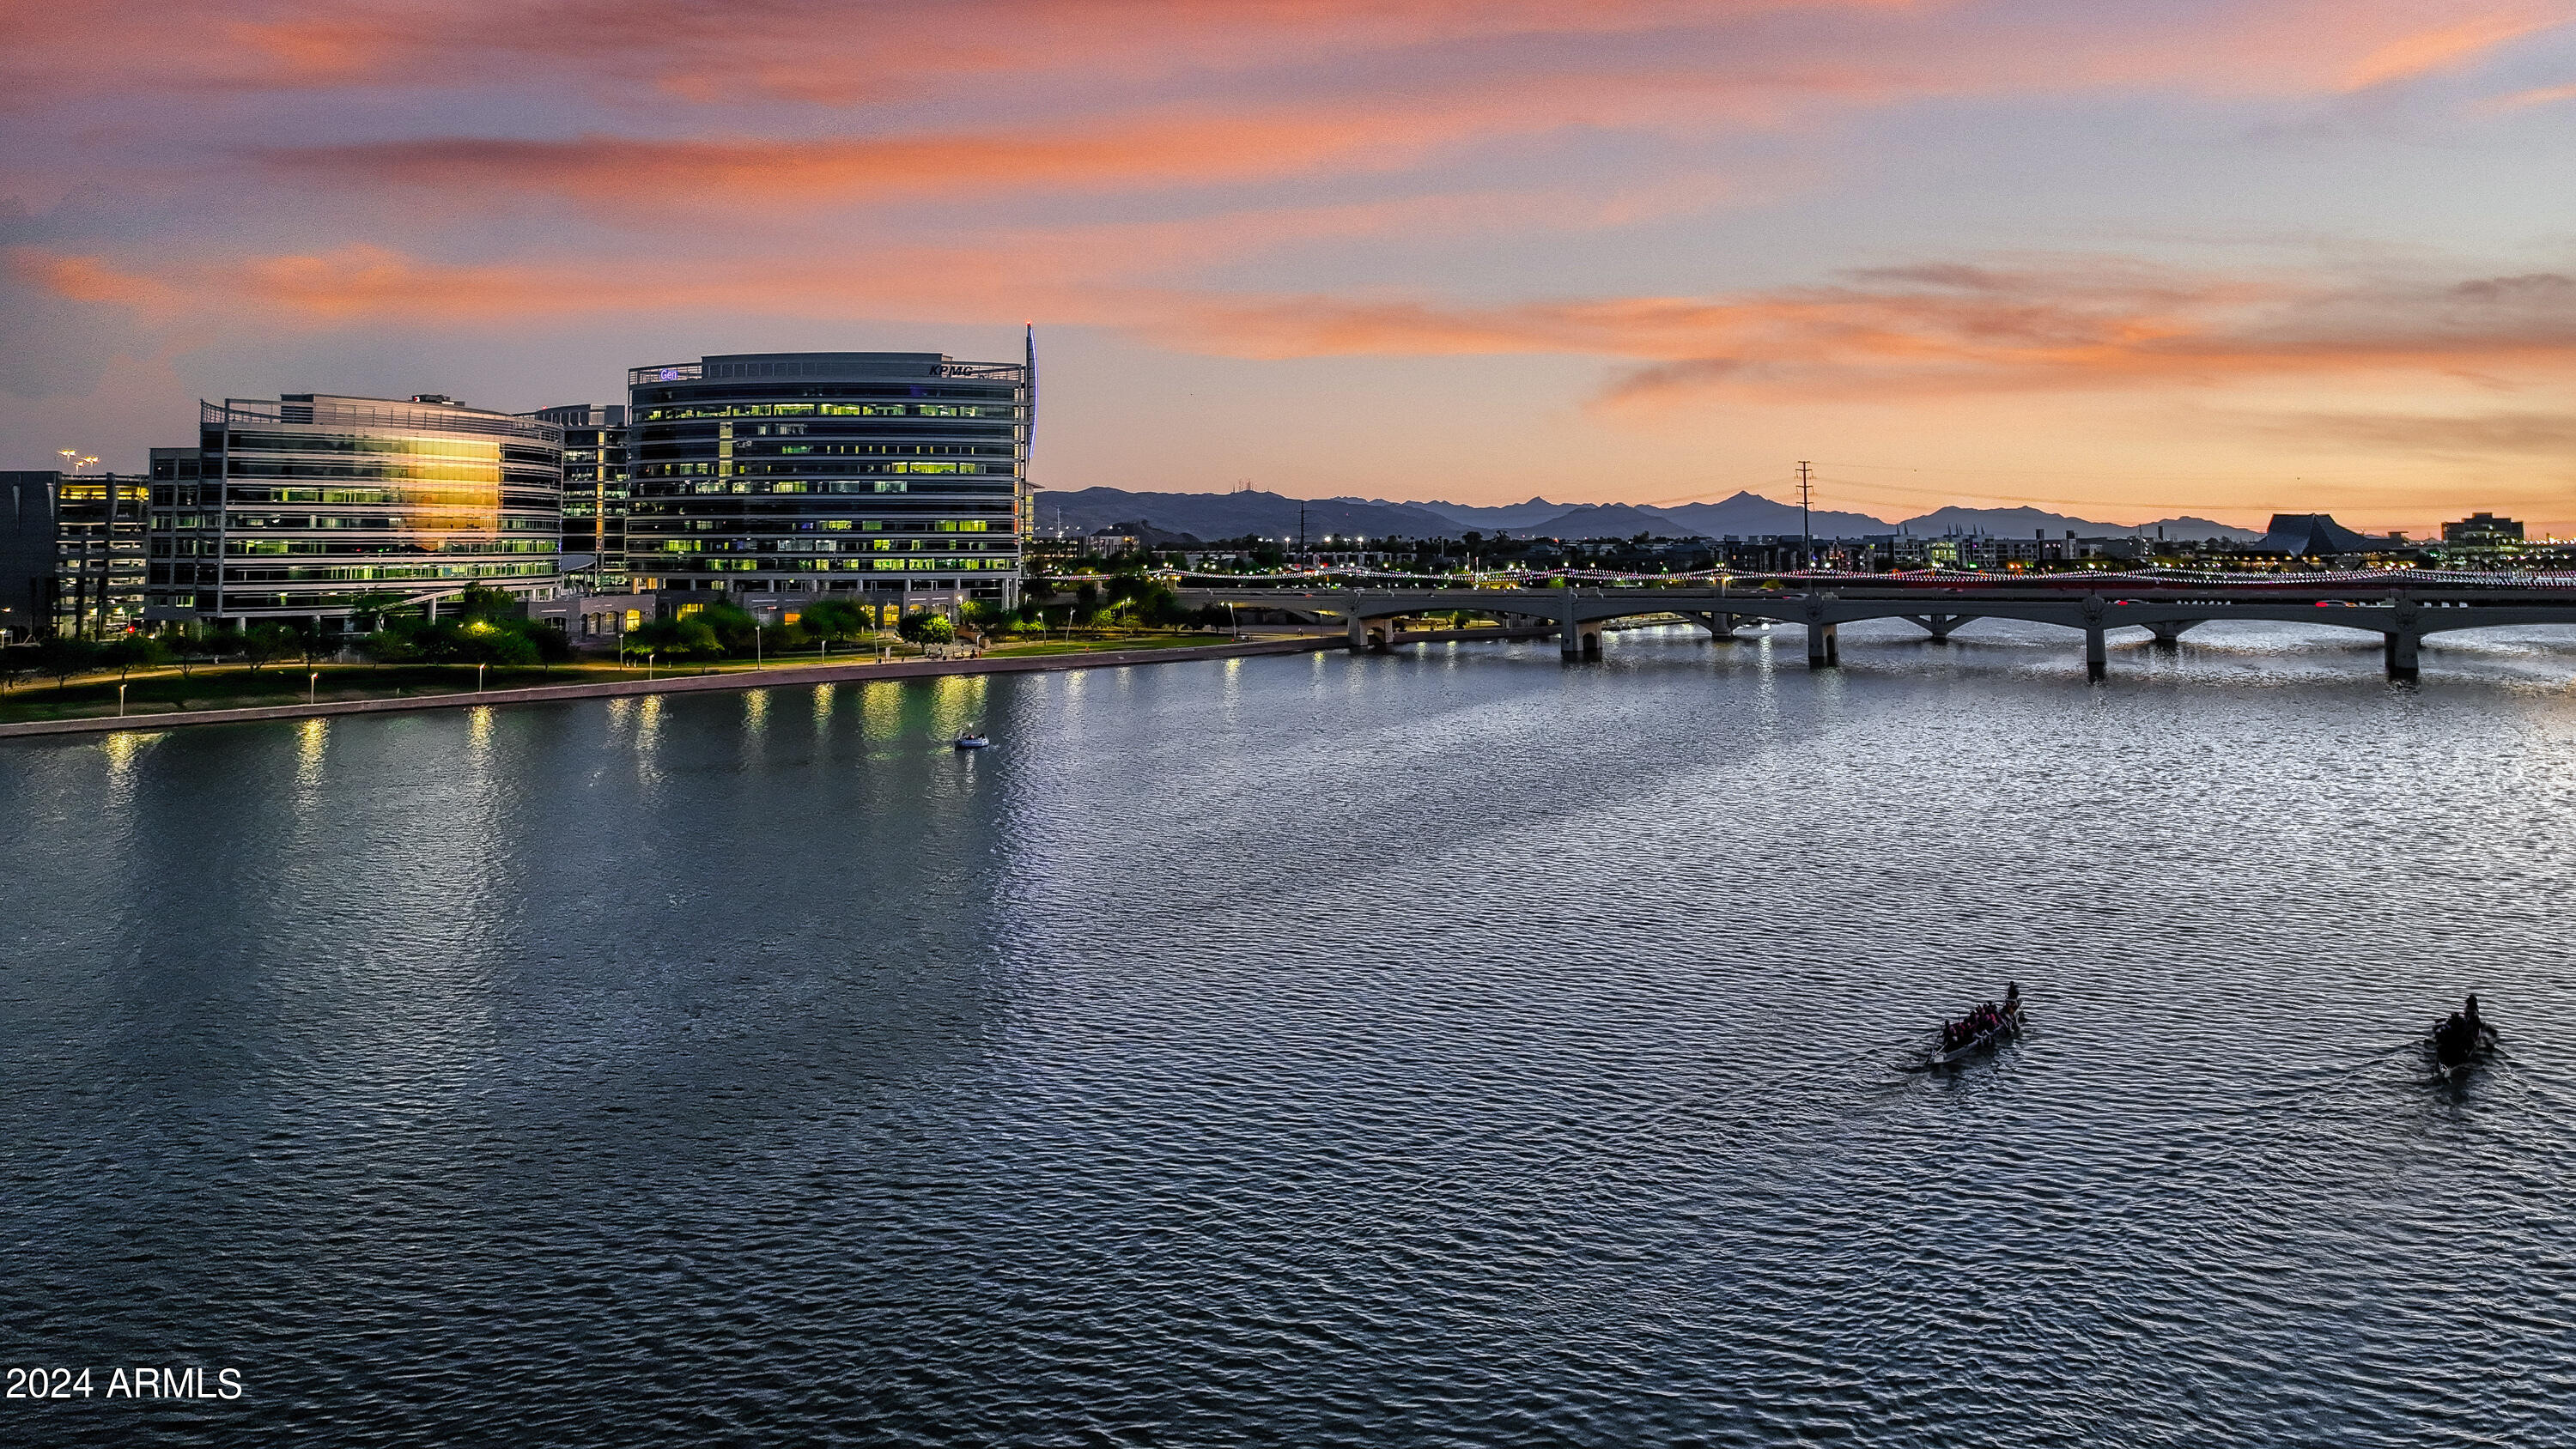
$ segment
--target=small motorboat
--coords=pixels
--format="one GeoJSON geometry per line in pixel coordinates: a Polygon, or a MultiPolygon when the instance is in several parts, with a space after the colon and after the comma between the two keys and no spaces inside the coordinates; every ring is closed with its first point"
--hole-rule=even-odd
{"type": "Polygon", "coordinates": [[[953,740],[952,745],[955,750],[963,751],[989,748],[992,742],[988,736],[974,733],[962,733],[953,740]]]}

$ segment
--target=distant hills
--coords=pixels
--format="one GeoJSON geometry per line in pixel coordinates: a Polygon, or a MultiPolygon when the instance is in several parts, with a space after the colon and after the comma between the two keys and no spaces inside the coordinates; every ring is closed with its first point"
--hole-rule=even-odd
{"type": "MultiPolygon", "coordinates": [[[[1744,491],[1718,502],[1651,507],[1627,504],[1558,504],[1538,497],[1517,505],[1483,506],[1343,497],[1303,501],[1268,492],[1164,493],[1095,488],[1040,495],[1037,525],[1088,534],[1102,530],[1214,540],[1256,535],[1293,540],[1299,534],[1301,506],[1305,537],[1458,537],[1467,532],[1530,538],[1697,537],[1795,535],[1801,527],[1798,507],[1744,491]]],[[[1946,508],[1895,522],[1856,512],[1816,510],[1808,523],[1818,538],[1851,538],[1900,532],[1920,536],[1959,534],[2023,537],[2040,532],[2095,537],[2142,534],[2184,540],[2258,541],[2260,532],[2182,516],[2135,527],[2091,521],[2032,508],[1988,509],[1946,508]]]]}

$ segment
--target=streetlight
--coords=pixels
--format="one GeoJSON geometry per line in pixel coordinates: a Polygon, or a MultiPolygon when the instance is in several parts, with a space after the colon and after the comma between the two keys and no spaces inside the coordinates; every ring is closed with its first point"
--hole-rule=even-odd
{"type": "Polygon", "coordinates": [[[119,688],[119,697],[118,718],[123,718],[126,714],[126,691],[129,686],[121,681],[119,688]]]}
{"type": "Polygon", "coordinates": [[[648,650],[648,683],[653,679],[653,672],[654,662],[658,651],[648,650]]]}
{"type": "Polygon", "coordinates": [[[478,662],[477,693],[482,692],[484,688],[485,672],[488,668],[488,663],[478,662]]]}
{"type": "Polygon", "coordinates": [[[318,704],[318,670],[308,674],[308,705],[318,704]]]}

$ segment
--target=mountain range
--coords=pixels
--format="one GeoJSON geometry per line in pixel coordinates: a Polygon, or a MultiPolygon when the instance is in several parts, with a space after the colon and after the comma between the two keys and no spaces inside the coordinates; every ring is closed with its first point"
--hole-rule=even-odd
{"type": "MultiPolygon", "coordinates": [[[[1037,525],[1085,534],[1110,529],[1219,540],[1254,535],[1283,539],[1341,537],[1459,537],[1466,533],[1527,538],[1734,537],[1799,534],[1802,524],[1798,507],[1744,491],[1718,502],[1651,507],[1629,504],[1558,504],[1538,497],[1517,505],[1485,506],[1340,497],[1303,501],[1268,492],[1165,493],[1093,488],[1042,494],[1037,505],[1037,525]]],[[[2261,533],[2190,516],[2133,526],[2080,519],[2033,508],[1973,509],[1952,506],[1896,522],[1857,512],[1816,510],[1805,523],[1817,538],[1850,538],[1902,532],[1916,536],[2064,534],[2098,538],[2136,533],[2182,540],[2257,541],[2261,533]]]]}

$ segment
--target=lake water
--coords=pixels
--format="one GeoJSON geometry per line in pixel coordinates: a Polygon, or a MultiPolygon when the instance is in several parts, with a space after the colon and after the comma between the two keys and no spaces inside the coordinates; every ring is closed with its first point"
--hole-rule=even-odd
{"type": "Polygon", "coordinates": [[[9,864],[0,878],[2,1353],[15,1366],[234,1370],[239,1399],[0,1401],[7,1443],[1838,1444],[1868,1445],[2561,1444],[2576,1436],[2576,1020],[2570,1020],[2576,634],[2536,630],[2437,639],[2416,688],[2384,683],[2373,637],[2285,627],[2200,630],[2177,655],[2115,647],[2109,683],[2087,686],[2073,634],[1989,623],[1933,647],[1897,625],[1846,628],[1841,671],[1808,673],[1801,634],[1716,645],[1677,629],[1613,635],[1605,663],[1567,667],[1546,642],[216,728],[0,746],[9,864]],[[1953,1074],[1914,1073],[1934,1022],[2014,980],[2030,1000],[2028,1038],[1953,1074]],[[2461,1081],[2437,1081],[2416,1040],[2468,989],[2504,1030],[2503,1054],[2461,1081]],[[964,756],[942,741],[974,722],[998,745],[964,756]]]}

